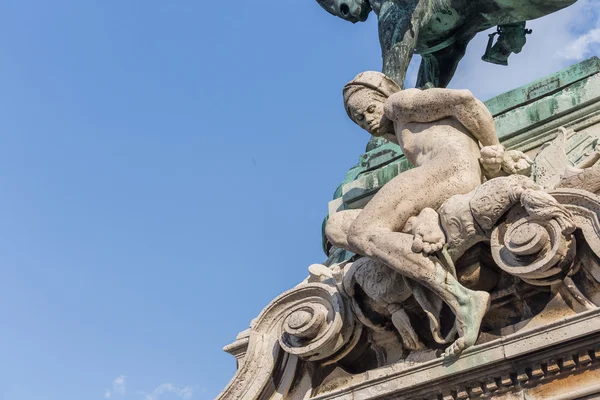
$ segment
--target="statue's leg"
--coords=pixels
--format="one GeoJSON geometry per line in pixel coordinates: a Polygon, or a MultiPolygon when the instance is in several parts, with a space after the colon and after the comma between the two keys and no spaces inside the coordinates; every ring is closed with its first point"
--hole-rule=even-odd
{"type": "Polygon", "coordinates": [[[422,57],[418,72],[417,81],[415,87],[418,88],[436,87],[440,87],[439,82],[439,67],[437,61],[437,59],[430,54],[420,56],[422,57]]]}
{"type": "Polygon", "coordinates": [[[347,240],[351,250],[356,245],[360,251],[354,251],[364,255],[369,255],[369,240],[373,231],[379,231],[402,232],[409,218],[416,216],[425,208],[438,209],[445,200],[454,195],[469,193],[481,184],[481,177],[478,148],[471,148],[458,151],[448,151],[440,154],[423,165],[403,172],[382,187],[360,212],[352,211],[344,211],[333,215],[338,221],[331,226],[345,226],[352,218],[356,218],[349,227],[347,240]]]}
{"type": "Polygon", "coordinates": [[[442,299],[451,309],[455,315],[460,338],[447,349],[447,355],[454,355],[475,344],[478,337],[482,321],[489,306],[489,296],[487,292],[470,290],[461,285],[448,270],[441,265],[438,260],[432,257],[426,257],[419,253],[414,253],[411,249],[412,237],[407,234],[387,231],[371,232],[371,246],[369,257],[384,262],[401,273],[425,286],[442,299]]]}
{"type": "Polygon", "coordinates": [[[362,210],[359,209],[355,210],[344,210],[331,215],[330,216],[327,222],[325,230],[325,234],[330,243],[339,248],[348,249],[349,245],[348,244],[347,238],[350,227],[354,222],[362,210]]]}
{"type": "Polygon", "coordinates": [[[460,60],[464,57],[468,44],[472,37],[467,40],[463,40],[455,43],[443,49],[433,53],[422,56],[422,60],[420,65],[416,87],[421,88],[429,83],[436,87],[445,88],[450,82],[455,73],[460,60]]]}
{"type": "Polygon", "coordinates": [[[385,185],[360,213],[350,228],[348,235],[350,250],[382,262],[405,276],[426,286],[448,304],[456,315],[461,338],[448,349],[448,354],[454,354],[475,343],[478,335],[481,321],[488,308],[489,293],[472,291],[462,286],[437,260],[412,251],[412,236],[399,232],[411,216],[416,215],[425,207],[438,208],[444,200],[455,194],[468,193],[481,183],[478,171],[464,170],[465,163],[460,160],[456,163],[449,159],[444,159],[437,162],[433,160],[420,167],[404,172],[385,185]]]}
{"type": "Polygon", "coordinates": [[[416,45],[421,19],[426,1],[411,0],[407,0],[400,2],[390,0],[383,4],[378,16],[379,32],[379,38],[382,51],[383,61],[383,73],[393,80],[403,89],[406,72],[416,45]]]}

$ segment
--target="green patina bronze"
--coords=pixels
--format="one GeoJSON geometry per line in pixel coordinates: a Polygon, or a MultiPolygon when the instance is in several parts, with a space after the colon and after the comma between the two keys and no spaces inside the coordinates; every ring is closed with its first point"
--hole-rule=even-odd
{"type": "Polygon", "coordinates": [[[498,26],[498,38],[495,45],[493,42],[495,34],[491,35],[488,47],[483,57],[484,61],[506,65],[510,54],[520,52],[526,42],[526,34],[531,32],[525,29],[526,21],[542,17],[573,4],[577,0],[478,0],[474,1],[462,0],[316,0],[320,5],[330,13],[353,23],[367,20],[371,10],[378,16],[379,37],[383,58],[383,72],[403,87],[407,68],[414,51],[422,56],[416,87],[424,87],[428,84],[438,87],[446,87],[452,78],[470,40],[479,32],[498,26]]]}

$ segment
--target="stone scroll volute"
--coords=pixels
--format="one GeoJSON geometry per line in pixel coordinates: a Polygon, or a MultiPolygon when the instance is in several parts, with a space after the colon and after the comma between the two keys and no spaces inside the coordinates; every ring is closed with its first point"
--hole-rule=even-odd
{"type": "Polygon", "coordinates": [[[276,384],[272,381],[276,371],[293,370],[286,375],[292,376],[298,361],[309,361],[324,364],[334,363],[351,351],[361,335],[362,325],[356,321],[350,309],[348,301],[334,284],[314,282],[302,284],[284,293],[270,303],[252,324],[248,348],[244,362],[229,384],[216,399],[223,400],[270,398],[277,393],[286,392],[293,381],[284,379],[276,384]]]}

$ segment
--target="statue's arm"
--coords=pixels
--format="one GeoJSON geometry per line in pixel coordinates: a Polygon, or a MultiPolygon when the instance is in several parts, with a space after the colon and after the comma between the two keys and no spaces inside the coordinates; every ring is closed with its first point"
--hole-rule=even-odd
{"type": "Polygon", "coordinates": [[[481,228],[488,232],[490,232],[502,216],[514,205],[522,201],[523,195],[531,191],[541,191],[541,186],[537,184],[527,177],[519,175],[510,175],[510,176],[491,179],[476,189],[469,203],[473,216],[481,228]]]}
{"type": "Polygon", "coordinates": [[[500,144],[496,135],[493,117],[484,104],[473,96],[470,91],[438,88],[426,89],[428,90],[409,89],[398,92],[388,98],[385,108],[385,113],[388,118],[400,124],[412,122],[423,123],[431,123],[445,118],[454,117],[484,146],[490,146],[500,144]]]}

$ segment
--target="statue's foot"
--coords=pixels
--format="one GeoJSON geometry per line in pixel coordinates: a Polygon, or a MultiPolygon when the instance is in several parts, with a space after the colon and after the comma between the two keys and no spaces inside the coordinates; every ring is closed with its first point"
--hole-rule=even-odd
{"type": "Polygon", "coordinates": [[[429,255],[442,249],[445,243],[445,234],[441,227],[438,213],[434,210],[430,208],[424,208],[417,217],[412,217],[407,224],[414,236],[412,246],[412,251],[417,253],[422,252],[426,255],[429,255]]]}
{"type": "Polygon", "coordinates": [[[457,356],[464,350],[474,345],[478,338],[482,321],[490,305],[490,297],[489,293],[481,291],[472,291],[466,303],[459,308],[459,313],[456,317],[460,327],[459,330],[461,337],[445,350],[444,357],[453,357],[457,356]]]}

